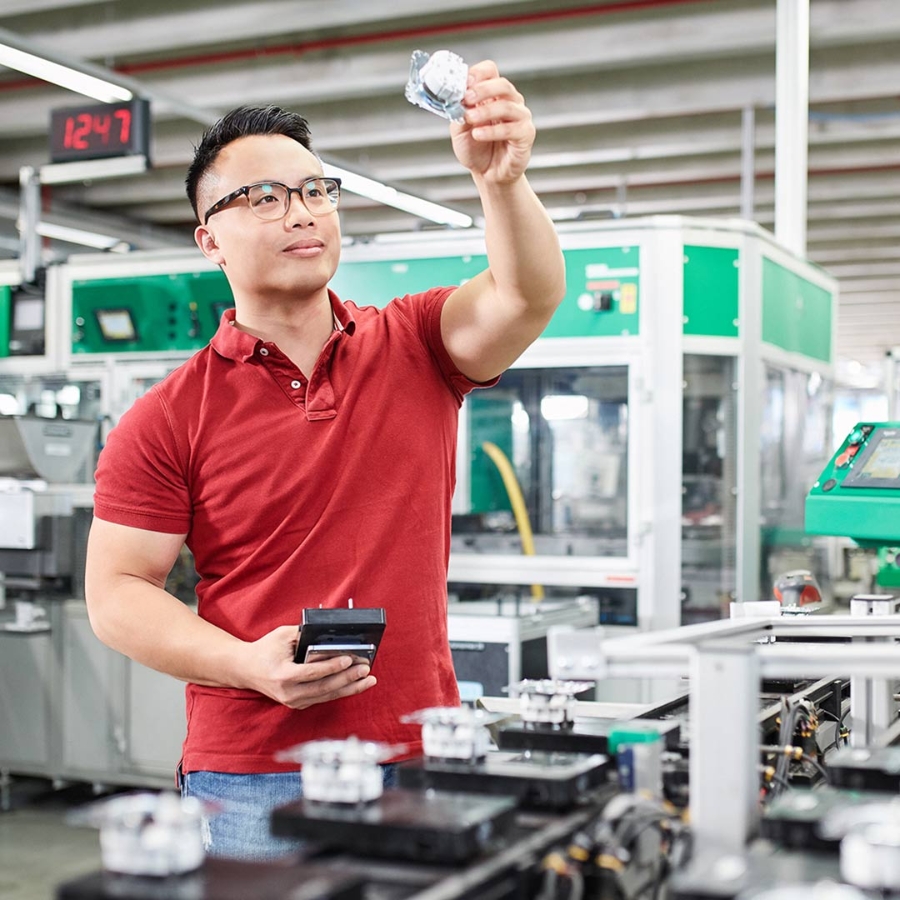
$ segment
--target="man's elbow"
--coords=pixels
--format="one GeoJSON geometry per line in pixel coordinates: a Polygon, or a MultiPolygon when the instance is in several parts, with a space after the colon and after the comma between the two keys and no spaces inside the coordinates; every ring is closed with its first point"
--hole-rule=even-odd
{"type": "Polygon", "coordinates": [[[560,307],[566,295],[567,287],[565,272],[565,270],[556,281],[555,287],[556,289],[552,295],[554,298],[553,307],[554,311],[560,307]]]}
{"type": "Polygon", "coordinates": [[[89,623],[94,634],[102,643],[108,646],[112,646],[113,634],[108,614],[102,599],[102,592],[96,588],[91,588],[86,585],[85,592],[85,599],[89,623]]]}
{"type": "Polygon", "coordinates": [[[548,321],[561,305],[566,295],[566,279],[564,274],[547,282],[535,296],[531,303],[532,308],[537,308],[548,321]]]}

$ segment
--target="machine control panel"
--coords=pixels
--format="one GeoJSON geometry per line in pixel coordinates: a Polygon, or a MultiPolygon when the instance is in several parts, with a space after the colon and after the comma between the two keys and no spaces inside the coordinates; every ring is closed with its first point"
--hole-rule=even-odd
{"type": "Polygon", "coordinates": [[[806,500],[806,529],[808,533],[848,536],[862,543],[883,545],[900,542],[900,427],[900,423],[860,423],[853,428],[811,489],[806,500]]]}

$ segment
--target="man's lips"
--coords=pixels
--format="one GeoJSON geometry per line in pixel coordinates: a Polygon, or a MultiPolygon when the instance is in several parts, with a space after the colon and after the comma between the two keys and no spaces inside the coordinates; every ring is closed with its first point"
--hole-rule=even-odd
{"type": "Polygon", "coordinates": [[[288,255],[300,257],[307,257],[316,256],[324,252],[325,246],[322,241],[315,239],[306,239],[289,244],[282,252],[288,255]]]}

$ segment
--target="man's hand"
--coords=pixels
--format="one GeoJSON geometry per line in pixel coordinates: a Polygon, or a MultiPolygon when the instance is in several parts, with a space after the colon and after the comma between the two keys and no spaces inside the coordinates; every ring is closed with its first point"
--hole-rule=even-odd
{"type": "Polygon", "coordinates": [[[469,66],[467,90],[462,103],[467,109],[464,123],[451,123],[451,133],[453,148],[458,160],[476,176],[497,184],[506,184],[516,181],[524,173],[530,159],[535,132],[530,111],[525,105],[523,97],[507,79],[500,76],[496,64],[490,60],[469,66]]]}
{"type": "Polygon", "coordinates": [[[370,675],[368,664],[354,664],[350,656],[340,656],[314,663],[298,664],[293,661],[297,643],[298,631],[296,626],[280,626],[257,640],[243,645],[246,651],[241,667],[245,675],[243,685],[293,709],[303,709],[316,704],[359,694],[375,685],[377,679],[370,675]]]}

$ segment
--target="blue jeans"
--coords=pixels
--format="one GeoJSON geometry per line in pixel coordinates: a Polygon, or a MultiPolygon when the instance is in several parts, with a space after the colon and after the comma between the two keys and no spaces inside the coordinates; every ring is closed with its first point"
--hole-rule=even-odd
{"type": "MultiPolygon", "coordinates": [[[[295,853],[303,847],[303,841],[272,836],[270,830],[270,816],[273,809],[296,800],[302,796],[302,780],[300,772],[252,774],[238,774],[198,771],[181,776],[181,792],[183,797],[191,796],[221,806],[221,812],[211,815],[204,824],[204,842],[208,855],[252,861],[272,861],[295,853]]],[[[383,768],[385,788],[392,787],[396,781],[396,766],[386,764],[383,768]]]]}

